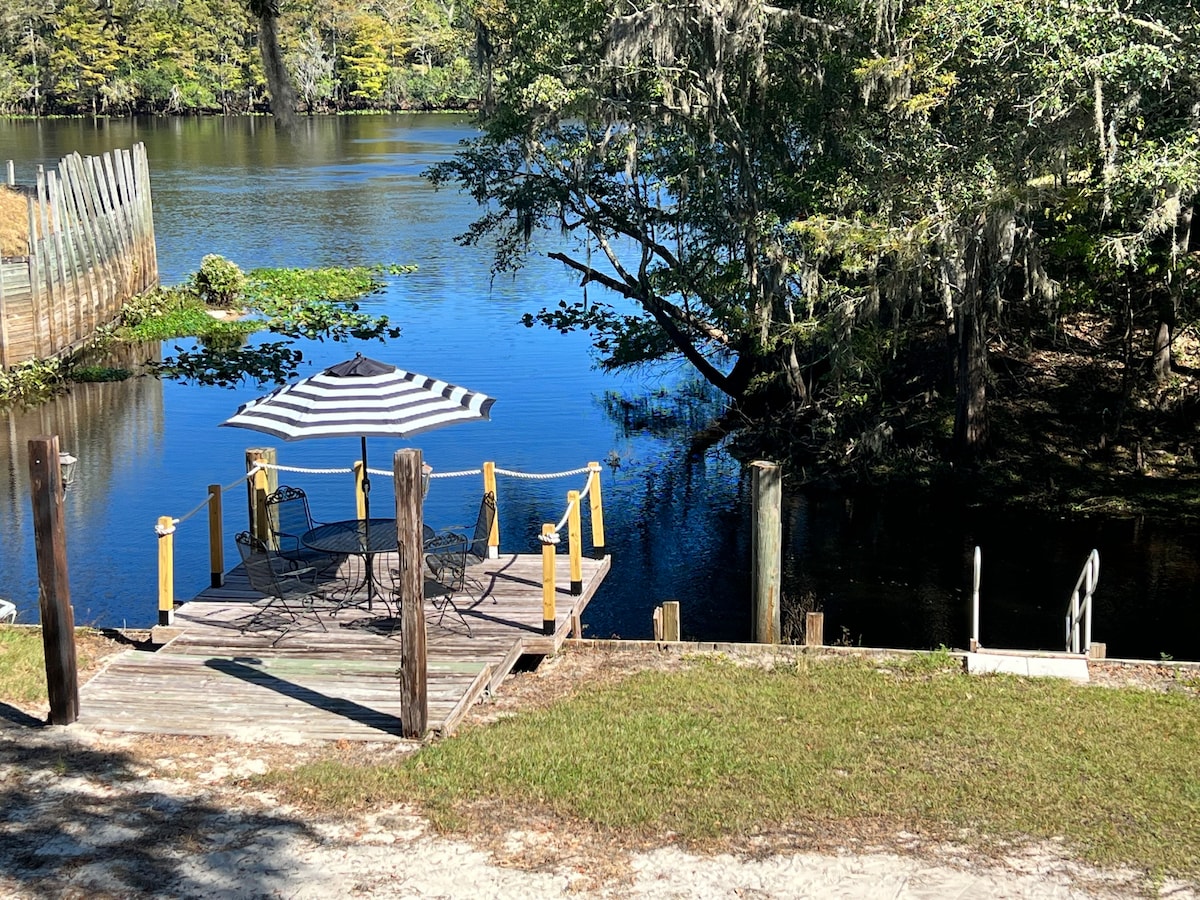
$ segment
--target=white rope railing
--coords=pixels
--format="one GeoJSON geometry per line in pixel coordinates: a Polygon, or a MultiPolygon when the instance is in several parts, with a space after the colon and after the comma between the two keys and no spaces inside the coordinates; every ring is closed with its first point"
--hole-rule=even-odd
{"type": "Polygon", "coordinates": [[[535,480],[546,480],[576,475],[589,472],[590,468],[585,466],[580,468],[560,472],[539,474],[535,473],[525,473],[497,468],[495,470],[496,474],[519,478],[535,480]]]}
{"type": "MultiPolygon", "coordinates": [[[[213,495],[210,491],[198,505],[184,515],[171,520],[173,524],[169,528],[156,524],[155,529],[157,535],[162,536],[173,533],[176,526],[190,519],[206,508],[212,500],[213,495]]],[[[273,467],[266,464],[256,463],[242,476],[226,485],[219,487],[222,494],[244,483],[247,479],[251,478],[260,470],[273,467]]]]}
{"type": "MultiPolygon", "coordinates": [[[[258,466],[264,469],[303,474],[327,475],[340,474],[349,474],[354,470],[348,467],[338,468],[315,468],[301,467],[264,463],[260,463],[258,466]]],[[[392,474],[390,471],[377,474],[392,474]]]]}
{"type": "Polygon", "coordinates": [[[587,497],[592,485],[595,472],[589,467],[585,467],[579,470],[563,474],[579,474],[586,471],[589,475],[584,490],[568,504],[564,514],[551,533],[543,533],[538,535],[539,540],[545,544],[560,544],[560,533],[567,524],[573,509],[587,497]]]}

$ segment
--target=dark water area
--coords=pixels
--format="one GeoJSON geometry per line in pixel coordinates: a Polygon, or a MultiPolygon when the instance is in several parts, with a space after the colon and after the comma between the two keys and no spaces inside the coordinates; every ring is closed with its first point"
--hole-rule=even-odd
{"type": "MultiPolygon", "coordinates": [[[[478,468],[485,459],[516,472],[553,473],[605,460],[603,487],[611,573],[584,617],[588,636],[650,637],[653,609],[665,600],[680,600],[685,637],[716,641],[749,639],[750,631],[749,473],[720,446],[693,455],[685,437],[712,412],[675,370],[609,375],[595,369],[585,337],[524,328],[520,315],[578,295],[575,278],[540,255],[519,275],[492,279],[486,249],[461,247],[453,240],[478,212],[473,203],[453,191],[434,192],[419,174],[472,132],[468,120],[445,114],[312,119],[297,142],[278,138],[269,120],[208,118],[0,123],[0,161],[14,159],[20,182],[72,151],[91,155],[145,141],[151,170],[160,272],[165,285],[182,282],[206,253],[220,253],[244,268],[413,262],[418,273],[390,278],[384,293],[363,299],[363,309],[389,315],[404,331],[390,343],[303,343],[309,363],[301,375],[361,352],[497,396],[491,421],[426,433],[416,442],[439,474],[478,468]]],[[[965,647],[970,625],[971,554],[982,546],[981,639],[986,646],[1061,649],[1069,593],[1091,548],[1102,556],[1093,635],[1115,656],[1200,658],[1193,641],[1200,635],[1200,527],[1131,519],[1069,519],[970,507],[951,497],[808,493],[785,497],[784,605],[806,598],[826,613],[826,639],[876,647],[965,647]]],[[[318,468],[348,467],[358,454],[357,440],[271,442],[252,432],[218,427],[241,404],[267,390],[251,384],[229,390],[140,380],[81,386],[42,408],[0,414],[0,595],[16,601],[22,622],[37,620],[37,590],[25,448],[28,437],[53,432],[81,462],[65,502],[72,599],[80,624],[147,626],[156,619],[156,521],[161,514],[180,517],[203,500],[205,485],[237,480],[246,447],[276,445],[281,464],[318,468]]],[[[499,494],[502,548],[534,551],[542,521],[557,521],[579,477],[544,480],[501,478],[499,494]]],[[[181,524],[176,534],[176,595],[189,598],[207,585],[207,537],[201,516],[181,524]]],[[[471,521],[480,488],[478,477],[436,479],[424,511],[432,524],[471,521]]],[[[329,520],[354,514],[350,476],[280,475],[308,490],[318,517],[329,520]]],[[[231,536],[244,525],[240,490],[225,499],[226,560],[236,559],[231,536]]],[[[386,468],[400,443],[371,439],[372,465],[386,468]]],[[[373,510],[392,504],[388,479],[374,479],[373,510]]]]}

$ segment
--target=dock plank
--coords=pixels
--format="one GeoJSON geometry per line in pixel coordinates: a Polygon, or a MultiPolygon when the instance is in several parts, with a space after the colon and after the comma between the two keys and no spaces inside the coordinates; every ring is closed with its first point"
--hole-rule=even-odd
{"type": "MultiPolygon", "coordinates": [[[[283,631],[272,622],[261,628],[246,628],[261,602],[240,567],[227,574],[223,586],[208,589],[176,609],[177,635],[155,652],[126,650],[81,688],[80,723],[95,729],[134,733],[223,736],[259,741],[330,740],[400,741],[400,633],[386,606],[318,610],[301,616],[301,622],[283,631]]],[[[483,563],[476,571],[488,592],[476,602],[466,597],[458,604],[471,633],[450,610],[444,616],[427,601],[425,611],[428,659],[427,677],[430,729],[441,734],[450,734],[473,704],[499,687],[521,656],[555,653],[569,633],[572,616],[582,613],[610,569],[609,558],[583,560],[583,593],[570,595],[567,557],[557,558],[555,635],[542,635],[541,555],[511,554],[483,563]]]]}

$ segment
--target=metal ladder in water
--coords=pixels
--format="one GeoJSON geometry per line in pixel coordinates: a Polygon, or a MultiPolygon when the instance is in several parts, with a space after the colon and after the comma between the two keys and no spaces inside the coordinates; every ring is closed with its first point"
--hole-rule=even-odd
{"type": "Polygon", "coordinates": [[[1089,654],[1092,643],[1092,598],[1099,579],[1100,560],[1098,550],[1093,549],[1087,559],[1073,589],[1066,617],[1065,639],[1067,652],[1089,654]],[[1080,596],[1081,587],[1083,591],[1082,602],[1080,596]]]}
{"type": "MultiPolygon", "coordinates": [[[[1091,646],[1093,596],[1099,580],[1100,561],[1098,550],[1093,549],[1086,560],[1072,592],[1066,616],[1065,643],[1065,653],[1089,655],[1091,646]]],[[[975,652],[979,647],[979,600],[981,565],[981,549],[977,546],[974,552],[974,570],[972,604],[972,627],[970,649],[975,652]]]]}

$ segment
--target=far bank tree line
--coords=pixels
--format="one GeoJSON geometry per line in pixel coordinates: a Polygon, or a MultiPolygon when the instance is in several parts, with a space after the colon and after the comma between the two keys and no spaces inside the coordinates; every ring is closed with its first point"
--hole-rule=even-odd
{"type": "Polygon", "coordinates": [[[87,114],[227,114],[263,111],[270,105],[260,46],[260,10],[268,9],[284,65],[290,73],[299,111],[319,113],[351,110],[464,107],[479,95],[472,60],[475,38],[471,7],[451,0],[381,0],[366,5],[339,0],[284,0],[278,4],[232,0],[8,0],[0,6],[0,115],[87,114]]]}

